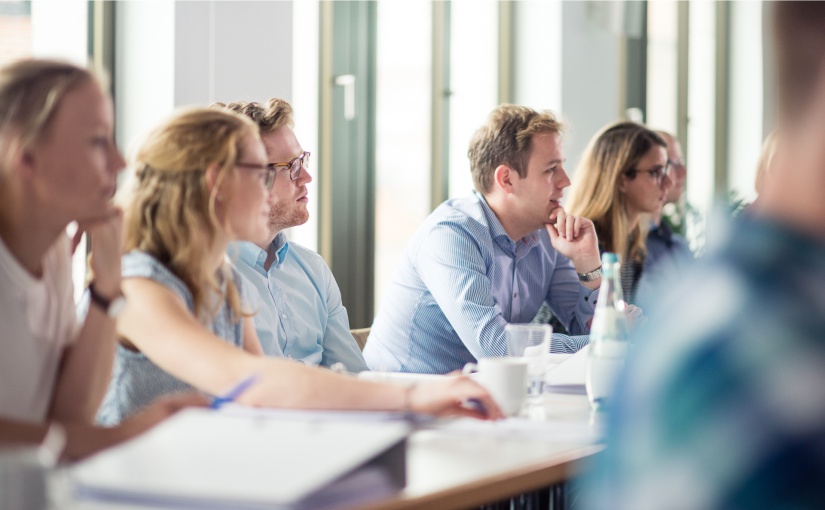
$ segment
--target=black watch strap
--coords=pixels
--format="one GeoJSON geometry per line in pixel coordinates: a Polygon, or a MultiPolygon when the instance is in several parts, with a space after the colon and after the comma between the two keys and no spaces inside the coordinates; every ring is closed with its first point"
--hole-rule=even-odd
{"type": "Polygon", "coordinates": [[[88,286],[91,302],[96,305],[109,316],[115,318],[120,311],[125,301],[123,296],[119,294],[111,299],[100,294],[96,289],[93,280],[88,286]]]}

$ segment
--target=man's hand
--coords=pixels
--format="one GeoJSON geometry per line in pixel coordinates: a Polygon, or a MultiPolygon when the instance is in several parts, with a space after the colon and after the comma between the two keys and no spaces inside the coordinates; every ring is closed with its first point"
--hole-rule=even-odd
{"type": "Polygon", "coordinates": [[[598,241],[593,222],[587,218],[569,215],[561,208],[554,210],[555,222],[544,224],[550,236],[553,247],[560,253],[572,261],[578,273],[586,273],[597,269],[600,265],[600,256],[598,248],[598,241]]]}

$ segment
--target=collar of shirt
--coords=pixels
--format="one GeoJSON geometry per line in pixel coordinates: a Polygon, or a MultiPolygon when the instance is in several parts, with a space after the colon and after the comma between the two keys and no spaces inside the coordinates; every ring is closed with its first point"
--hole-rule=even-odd
{"type": "Polygon", "coordinates": [[[276,262],[270,267],[279,267],[284,261],[289,249],[288,239],[282,231],[275,238],[266,251],[251,242],[244,241],[235,243],[237,250],[239,260],[248,266],[258,269],[263,274],[267,273],[264,269],[265,262],[269,251],[274,251],[276,255],[276,262]]]}
{"type": "Polygon", "coordinates": [[[488,205],[485,198],[476,191],[472,191],[481,205],[487,220],[490,230],[491,236],[498,246],[506,253],[511,256],[520,258],[525,255],[535,247],[539,245],[539,236],[536,230],[531,232],[518,241],[513,241],[506,232],[497,216],[488,205]]]}

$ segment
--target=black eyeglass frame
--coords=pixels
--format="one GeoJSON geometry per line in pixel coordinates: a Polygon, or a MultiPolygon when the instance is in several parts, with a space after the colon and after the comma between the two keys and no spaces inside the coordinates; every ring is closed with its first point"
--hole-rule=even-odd
{"type": "Polygon", "coordinates": [[[642,172],[647,173],[656,179],[657,184],[661,184],[664,180],[665,176],[669,176],[672,166],[668,160],[664,166],[658,165],[651,169],[643,170],[632,168],[622,173],[632,179],[636,177],[637,173],[642,172]]]}

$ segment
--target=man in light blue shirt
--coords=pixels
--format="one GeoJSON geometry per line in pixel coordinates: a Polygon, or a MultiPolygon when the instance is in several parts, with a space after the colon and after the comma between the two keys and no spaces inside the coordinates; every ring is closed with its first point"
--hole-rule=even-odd
{"type": "MultiPolygon", "coordinates": [[[[563,167],[565,159],[561,139],[561,126],[552,113],[504,104],[492,112],[486,125],[477,131],[469,149],[475,192],[468,197],[449,200],[437,208],[425,221],[410,242],[380,306],[364,354],[370,369],[428,373],[447,373],[481,357],[501,356],[507,353],[504,329],[508,323],[530,323],[544,300],[573,335],[587,335],[601,278],[597,237],[591,220],[567,215],[559,202],[570,181],[563,167]]],[[[550,351],[572,353],[587,343],[587,336],[554,335],[550,351]]]]}
{"type": "Polygon", "coordinates": [[[284,229],[305,223],[309,217],[307,206],[307,184],[313,179],[307,171],[310,153],[303,150],[292,129],[292,108],[286,101],[272,98],[264,105],[253,102],[239,102],[225,105],[230,109],[249,117],[258,124],[271,166],[276,170],[275,181],[270,193],[269,237],[258,243],[239,242],[230,247],[230,254],[252,291],[251,301],[256,304],[254,322],[263,350],[268,355],[289,357],[309,365],[331,366],[340,361],[348,371],[357,372],[368,369],[355,339],[350,333],[347,312],[343,305],[339,288],[327,264],[317,253],[287,239],[284,229]]]}

